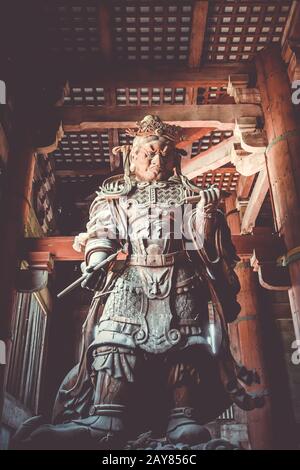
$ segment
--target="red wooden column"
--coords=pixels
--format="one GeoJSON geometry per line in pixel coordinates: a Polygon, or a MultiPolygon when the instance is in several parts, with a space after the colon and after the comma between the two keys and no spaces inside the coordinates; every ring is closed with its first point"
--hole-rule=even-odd
{"type": "Polygon", "coordinates": [[[276,221],[279,233],[284,237],[287,253],[287,258],[292,286],[290,293],[290,298],[296,337],[300,340],[300,160],[299,156],[300,148],[300,131],[291,97],[291,87],[285,65],[281,57],[279,48],[273,47],[260,52],[256,60],[257,70],[258,86],[260,90],[265,121],[265,127],[269,143],[266,154],[266,159],[273,199],[276,221]]]}
{"type": "MultiPolygon", "coordinates": [[[[249,258],[244,258],[237,265],[236,270],[241,286],[240,292],[238,296],[238,301],[241,306],[241,311],[236,321],[229,325],[229,333],[233,353],[236,359],[245,365],[248,369],[254,369],[260,374],[261,384],[251,388],[249,392],[267,390],[267,372],[264,363],[264,357],[260,321],[260,307],[258,299],[258,283],[257,274],[253,272],[249,258]]],[[[245,413],[241,413],[240,417],[242,422],[246,421],[247,425],[250,444],[252,449],[273,449],[272,434],[272,429],[270,401],[267,396],[264,407],[245,413]]],[[[240,233],[240,222],[239,215],[235,210],[236,195],[232,194],[226,201],[226,206],[227,220],[233,236],[240,233]]]]}
{"type": "MultiPolygon", "coordinates": [[[[254,273],[249,260],[243,259],[237,266],[236,270],[241,286],[241,290],[238,296],[238,301],[241,306],[241,311],[236,321],[238,332],[239,345],[241,362],[249,369],[254,369],[259,373],[261,384],[251,387],[251,391],[259,391],[268,390],[267,372],[264,362],[264,347],[262,339],[260,316],[260,307],[258,299],[258,281],[256,272],[254,273]]],[[[273,438],[270,399],[267,395],[264,407],[247,412],[247,419],[249,439],[252,449],[273,449],[273,438]]]]}

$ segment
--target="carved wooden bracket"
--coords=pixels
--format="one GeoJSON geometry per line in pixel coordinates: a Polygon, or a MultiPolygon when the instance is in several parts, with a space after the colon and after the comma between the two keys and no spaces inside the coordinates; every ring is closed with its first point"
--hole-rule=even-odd
{"type": "Polygon", "coordinates": [[[264,131],[259,130],[255,130],[251,132],[242,130],[238,122],[235,127],[234,134],[239,143],[233,145],[231,162],[236,166],[237,171],[244,176],[250,176],[264,169],[265,165],[265,153],[267,146],[267,139],[264,131]]]}
{"type": "Polygon", "coordinates": [[[239,173],[244,176],[250,176],[260,171],[264,168],[265,164],[265,157],[264,153],[256,154],[249,153],[244,150],[241,146],[242,145],[238,143],[233,145],[231,156],[231,161],[234,165],[239,173]]]}
{"type": "Polygon", "coordinates": [[[254,104],[261,105],[261,98],[259,90],[257,88],[253,88],[241,87],[236,80],[234,76],[230,76],[227,88],[227,94],[234,98],[236,104],[254,104]]]}
{"type": "Polygon", "coordinates": [[[64,135],[63,126],[62,128],[62,123],[60,123],[59,127],[55,135],[54,142],[49,145],[43,146],[39,146],[35,149],[39,153],[50,153],[56,150],[58,146],[59,142],[60,142],[64,135]]]}
{"type": "Polygon", "coordinates": [[[260,283],[263,288],[270,290],[283,291],[288,291],[291,287],[291,282],[288,269],[284,267],[279,266],[277,262],[277,257],[269,260],[268,252],[263,252],[259,247],[253,250],[253,254],[250,260],[250,263],[254,271],[258,273],[258,278],[260,283]]]}

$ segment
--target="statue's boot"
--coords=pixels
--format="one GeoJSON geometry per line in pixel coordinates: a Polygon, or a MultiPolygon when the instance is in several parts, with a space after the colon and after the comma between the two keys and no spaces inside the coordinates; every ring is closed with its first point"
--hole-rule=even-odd
{"type": "Polygon", "coordinates": [[[93,442],[96,443],[96,447],[100,449],[107,449],[118,448],[125,444],[124,416],[125,412],[125,406],[117,404],[99,404],[91,406],[89,418],[82,419],[74,422],[81,426],[88,426],[90,436],[93,442]]]}
{"type": "Polygon", "coordinates": [[[185,407],[180,408],[174,408],[171,412],[168,425],[166,434],[168,441],[174,444],[179,443],[183,443],[191,446],[202,443],[207,442],[212,438],[208,430],[202,425],[198,423],[195,415],[195,411],[193,408],[185,407]]]}
{"type": "Polygon", "coordinates": [[[40,415],[29,418],[24,422],[23,422],[17,430],[13,436],[10,442],[10,450],[19,449],[17,448],[22,447],[22,443],[29,439],[32,433],[37,429],[43,425],[44,425],[46,420],[44,416],[40,415]]]}
{"type": "Polygon", "coordinates": [[[90,449],[120,449],[124,444],[126,440],[124,430],[124,419],[125,405],[108,404],[104,405],[92,405],[89,417],[72,421],[67,423],[55,425],[49,424],[44,424],[35,429],[30,435],[26,435],[26,439],[20,439],[20,433],[14,440],[14,448],[23,449],[35,449],[52,450],[56,449],[65,450],[90,449]]]}

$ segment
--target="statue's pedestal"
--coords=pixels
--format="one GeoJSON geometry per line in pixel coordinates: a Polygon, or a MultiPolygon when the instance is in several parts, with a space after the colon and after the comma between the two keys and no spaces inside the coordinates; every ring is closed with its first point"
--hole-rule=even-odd
{"type": "Polygon", "coordinates": [[[127,445],[125,446],[124,450],[155,450],[159,451],[168,450],[244,450],[229,441],[230,440],[222,439],[212,439],[205,443],[201,443],[191,446],[187,444],[180,443],[176,444],[172,444],[168,442],[166,438],[158,439],[153,439],[151,436],[151,430],[149,432],[142,434],[134,441],[129,441],[127,445]]]}

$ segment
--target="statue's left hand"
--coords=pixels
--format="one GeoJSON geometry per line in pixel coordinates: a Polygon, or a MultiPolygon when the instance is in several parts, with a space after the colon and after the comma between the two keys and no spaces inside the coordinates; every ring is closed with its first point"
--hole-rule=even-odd
{"type": "Polygon", "coordinates": [[[197,206],[197,208],[201,210],[205,210],[206,207],[212,205],[216,206],[220,200],[221,198],[221,192],[219,188],[212,186],[213,187],[200,191],[200,194],[201,198],[197,206]]]}
{"type": "Polygon", "coordinates": [[[218,258],[218,255],[215,242],[215,236],[216,230],[219,224],[218,205],[222,197],[222,193],[220,189],[213,186],[200,192],[201,199],[197,205],[197,211],[203,214],[204,220],[202,228],[203,232],[202,233],[204,247],[206,252],[210,259],[215,260],[218,258]]]}

